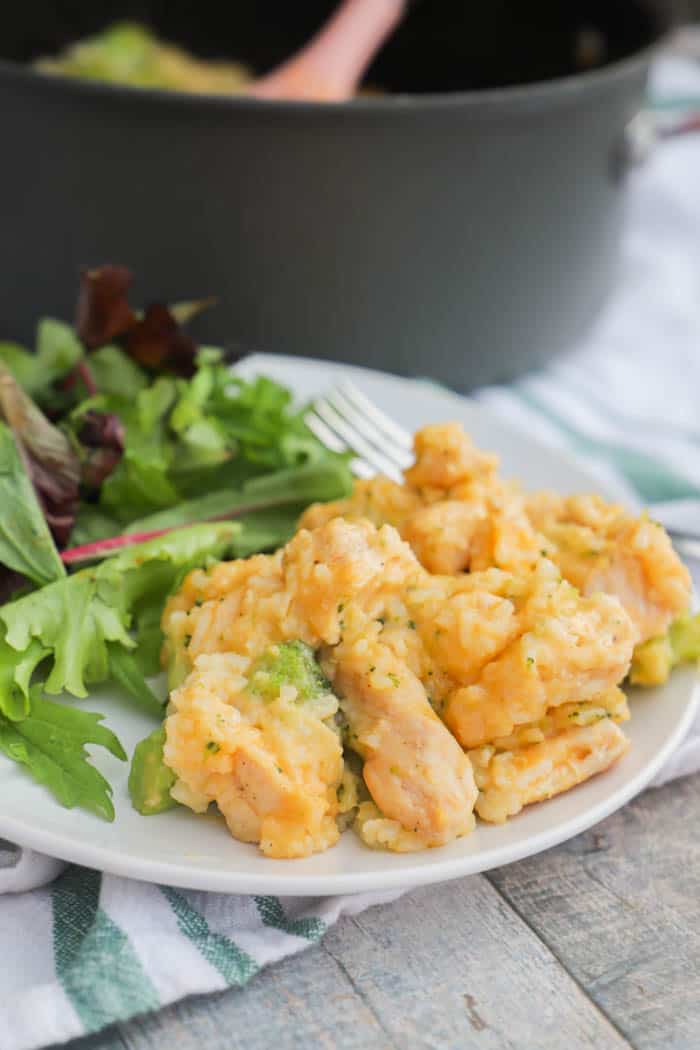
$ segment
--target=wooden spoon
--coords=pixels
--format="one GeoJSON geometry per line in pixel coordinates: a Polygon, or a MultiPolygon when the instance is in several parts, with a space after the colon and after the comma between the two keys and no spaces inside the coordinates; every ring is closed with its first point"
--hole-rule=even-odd
{"type": "Polygon", "coordinates": [[[343,0],[334,13],[307,45],[276,69],[253,83],[247,92],[253,96],[266,99],[321,101],[344,101],[354,96],[361,79],[377,52],[402,19],[409,4],[409,0],[343,0]]]}

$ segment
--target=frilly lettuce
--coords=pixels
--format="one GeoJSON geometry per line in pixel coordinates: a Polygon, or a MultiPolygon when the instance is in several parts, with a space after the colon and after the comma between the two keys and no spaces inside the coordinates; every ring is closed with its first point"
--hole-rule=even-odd
{"type": "Polygon", "coordinates": [[[166,595],[190,569],[226,555],[241,528],[237,523],[224,522],[191,526],[125,549],[97,565],[48,585],[0,608],[0,748],[51,790],[62,804],[82,805],[106,817],[111,813],[103,782],[89,764],[82,745],[87,742],[101,743],[117,754],[122,746],[107,730],[96,725],[99,716],[44,701],[37,690],[37,680],[48,694],[68,693],[84,698],[89,684],[115,678],[143,707],[156,704],[136,660],[129,658],[138,645],[131,631],[143,625],[153,633],[166,595]],[[61,729],[49,733],[48,722],[61,729]],[[35,685],[29,685],[35,671],[35,685]]]}
{"type": "Polygon", "coordinates": [[[114,807],[111,799],[112,789],[108,782],[88,760],[84,744],[91,743],[104,747],[118,759],[125,760],[126,755],[117,737],[108,729],[100,724],[103,716],[46,700],[37,691],[32,690],[31,713],[21,721],[13,722],[0,718],[0,752],[23,766],[37,782],[47,787],[61,804],[69,808],[81,807],[107,820],[114,820],[114,807]]]}

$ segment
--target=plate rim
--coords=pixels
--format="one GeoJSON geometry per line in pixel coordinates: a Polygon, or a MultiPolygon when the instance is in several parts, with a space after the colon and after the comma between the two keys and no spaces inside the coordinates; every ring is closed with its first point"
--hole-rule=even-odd
{"type": "MultiPolygon", "coordinates": [[[[45,853],[64,861],[98,869],[104,873],[181,888],[231,894],[273,894],[277,896],[319,897],[380,891],[402,890],[421,885],[435,884],[501,867],[544,851],[572,838],[608,817],[645,789],[687,734],[700,708],[700,679],[696,678],[689,690],[682,715],[666,737],[663,744],[637,773],[605,798],[559,824],[513,842],[441,861],[436,850],[434,863],[377,871],[312,874],[275,873],[273,860],[269,875],[231,869],[217,870],[180,864],[173,860],[157,861],[149,858],[121,857],[117,845],[109,848],[41,828],[36,829],[23,819],[0,813],[0,836],[23,848],[45,853]]],[[[522,431],[485,406],[448,388],[431,384],[432,391],[456,402],[468,402],[472,411],[512,434],[522,436],[522,431]]],[[[427,382],[382,371],[334,362],[323,362],[332,373],[338,370],[358,376],[387,379],[416,388],[427,382]]],[[[241,361],[245,371],[267,362],[318,369],[319,362],[309,358],[269,354],[253,354],[241,361]]],[[[528,444],[586,473],[586,466],[571,451],[549,445],[537,437],[526,435],[528,444]]],[[[613,486],[607,481],[600,486],[612,494],[613,486]]]]}
{"type": "Polygon", "coordinates": [[[691,691],[683,715],[658,752],[632,779],[599,803],[555,827],[521,839],[509,846],[499,846],[480,852],[413,868],[404,868],[393,871],[315,875],[262,875],[236,871],[215,871],[186,866],[170,861],[135,860],[131,857],[122,863],[117,852],[40,830],[36,834],[23,823],[15,829],[13,819],[0,816],[0,836],[6,837],[14,844],[50,855],[64,861],[96,869],[108,874],[186,889],[233,894],[273,894],[280,897],[321,897],[393,890],[406,890],[413,887],[437,884],[501,867],[540,853],[574,837],[605,819],[643,791],[686,736],[700,706],[700,683],[696,682],[691,691]]]}

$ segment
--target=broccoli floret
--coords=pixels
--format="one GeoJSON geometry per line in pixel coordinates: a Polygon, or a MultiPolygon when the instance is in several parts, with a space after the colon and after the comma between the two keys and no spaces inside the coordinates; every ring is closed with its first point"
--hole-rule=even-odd
{"type": "Polygon", "coordinates": [[[166,735],[164,726],[160,726],[137,745],[134,751],[128,785],[133,807],[143,815],[153,815],[173,807],[177,804],[170,794],[170,790],[176,779],[175,774],[165,765],[163,751],[166,735]]]}
{"type": "Polygon", "coordinates": [[[327,695],[331,692],[330,684],[323,674],[311,648],[300,640],[293,640],[268,647],[257,660],[251,672],[249,689],[266,700],[272,700],[278,697],[282,685],[290,685],[296,688],[298,701],[303,702],[314,700],[327,695]]]}
{"type": "Polygon", "coordinates": [[[651,639],[635,648],[630,673],[631,684],[650,686],[663,684],[668,678],[672,669],[680,663],[687,663],[700,658],[700,615],[690,616],[686,615],[675,620],[666,635],[651,639]]]}
{"type": "Polygon", "coordinates": [[[667,680],[674,665],[674,655],[668,636],[664,636],[653,638],[635,647],[629,675],[631,685],[652,686],[663,684],[667,680]]]}
{"type": "Polygon", "coordinates": [[[700,613],[692,616],[683,616],[676,620],[669,629],[669,637],[674,656],[674,663],[689,662],[700,658],[700,613]]]}

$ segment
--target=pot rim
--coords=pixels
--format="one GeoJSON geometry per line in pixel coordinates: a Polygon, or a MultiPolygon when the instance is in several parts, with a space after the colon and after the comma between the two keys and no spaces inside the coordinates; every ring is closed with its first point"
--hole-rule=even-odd
{"type": "Polygon", "coordinates": [[[537,103],[572,100],[586,92],[603,90],[629,77],[633,72],[643,70],[669,37],[670,27],[664,25],[648,44],[623,58],[594,69],[551,79],[478,90],[413,94],[406,92],[368,97],[357,97],[345,102],[260,99],[244,95],[230,95],[211,93],[191,93],[178,90],[137,86],[38,71],[28,65],[0,58],[0,83],[5,79],[32,87],[70,95],[147,103],[169,109],[237,111],[250,115],[303,117],[307,115],[376,116],[386,117],[395,114],[442,112],[457,109],[474,112],[484,109],[527,107],[537,103]]]}

